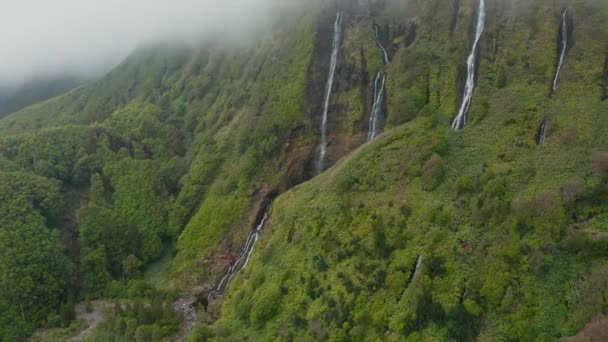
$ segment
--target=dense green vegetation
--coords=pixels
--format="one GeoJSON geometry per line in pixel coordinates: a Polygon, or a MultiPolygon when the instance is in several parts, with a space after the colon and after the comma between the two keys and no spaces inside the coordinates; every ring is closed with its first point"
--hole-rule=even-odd
{"type": "Polygon", "coordinates": [[[0,175],[0,264],[0,323],[2,340],[14,340],[20,336],[23,331],[30,331],[62,302],[63,295],[73,275],[70,260],[63,254],[56,225],[61,213],[63,203],[60,196],[58,183],[38,176],[2,171],[0,175]]]}
{"type": "Polygon", "coordinates": [[[423,18],[415,44],[397,49],[389,70],[388,100],[389,126],[416,119],[404,126],[398,126],[319,177],[278,198],[273,207],[270,233],[260,244],[249,268],[238,277],[222,307],[222,317],[213,325],[198,329],[221,340],[311,337],[320,340],[468,340],[479,338],[494,340],[551,340],[576,333],[585,323],[606,308],[600,299],[606,266],[605,215],[603,177],[606,128],[607,106],[601,100],[601,78],[605,48],[606,29],[602,23],[608,14],[608,6],[599,2],[571,2],[576,13],[574,37],[556,97],[548,98],[548,86],[554,71],[556,33],[561,6],[536,0],[532,5],[490,6],[490,20],[482,46],[478,86],[471,113],[472,123],[461,133],[447,130],[456,104],[458,65],[464,56],[473,2],[461,2],[459,22],[452,36],[449,31],[450,8],[439,7],[439,2],[412,3],[409,7],[410,18],[395,19],[391,12],[378,16],[390,24],[423,18]],[[535,132],[545,116],[551,121],[550,141],[545,146],[535,146],[535,132]],[[419,275],[411,280],[418,255],[424,259],[419,275]]]}
{"type": "Polygon", "coordinates": [[[250,193],[285,183],[280,164],[272,163],[287,138],[300,147],[303,160],[313,143],[291,133],[297,127],[311,124],[309,119],[301,116],[308,69],[312,53],[316,12],[307,10],[291,14],[254,44],[224,46],[208,43],[201,47],[159,45],[140,50],[102,80],[2,119],[0,145],[0,171],[12,177],[2,179],[9,187],[2,193],[9,200],[3,208],[8,220],[2,227],[6,232],[1,251],[3,258],[1,293],[2,320],[0,338],[12,340],[28,334],[37,326],[53,327],[64,302],[87,299],[139,297],[130,291],[132,279],[142,278],[144,269],[177,255],[155,284],[170,292],[196,285],[202,277],[209,277],[212,270],[199,267],[201,261],[234,231],[234,242],[240,241],[252,208],[261,198],[250,198],[250,193]],[[16,244],[27,229],[33,230],[31,243],[16,244]],[[38,247],[40,255],[28,256],[42,240],[47,245],[38,247]],[[36,188],[38,193],[30,194],[21,184],[36,188]],[[31,271],[24,264],[28,257],[34,264],[31,271]],[[44,294],[44,300],[36,301],[39,292],[44,294]],[[39,280],[41,271],[50,273],[39,280]],[[14,285],[24,281],[22,288],[14,285]]]}
{"type": "Polygon", "coordinates": [[[83,326],[73,322],[76,301],[105,300],[116,304],[87,339],[93,341],[167,340],[179,334],[180,316],[171,309],[172,300],[190,295],[200,300],[199,321],[189,340],[412,340],[552,340],[577,333],[592,318],[608,309],[605,299],[608,279],[608,102],[602,102],[604,62],[608,51],[608,4],[601,0],[488,1],[488,20],[481,44],[479,74],[468,127],[457,134],[449,129],[459,96],[462,63],[468,51],[476,1],[426,1],[392,0],[338,4],[345,14],[345,31],[330,112],[330,161],[338,163],[315,179],[291,188],[309,177],[318,137],[319,110],[326,77],[334,12],[311,0],[247,43],[161,44],[138,50],[103,79],[0,119],[0,340],[21,340],[38,328],[49,328],[48,339],[64,339],[83,326]],[[224,297],[206,304],[207,296],[238,253],[265,200],[280,192],[248,267],[235,277],[224,297]],[[389,51],[385,133],[364,146],[375,75],[383,60],[374,40],[373,23],[380,25],[389,51]],[[556,94],[548,96],[554,70],[559,17],[564,5],[572,9],[574,31],[556,94]],[[549,120],[549,137],[545,145],[536,145],[536,132],[543,119],[549,120]]]}
{"type": "Polygon", "coordinates": [[[141,301],[137,300],[132,303],[114,303],[111,314],[111,318],[103,322],[97,327],[92,335],[88,336],[85,340],[91,342],[100,341],[165,341],[179,331],[179,319],[171,307],[171,303],[164,302],[159,299],[155,298],[148,305],[141,301]]]}

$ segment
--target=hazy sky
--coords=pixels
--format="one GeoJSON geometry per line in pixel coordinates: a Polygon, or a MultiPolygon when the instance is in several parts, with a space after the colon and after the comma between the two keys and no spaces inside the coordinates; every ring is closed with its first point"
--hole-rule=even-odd
{"type": "Polygon", "coordinates": [[[297,0],[1,0],[0,23],[0,86],[17,83],[23,80],[42,73],[70,71],[75,72],[88,72],[105,68],[120,61],[139,44],[168,37],[183,36],[193,37],[204,33],[240,30],[250,30],[253,26],[264,22],[297,0]]]}

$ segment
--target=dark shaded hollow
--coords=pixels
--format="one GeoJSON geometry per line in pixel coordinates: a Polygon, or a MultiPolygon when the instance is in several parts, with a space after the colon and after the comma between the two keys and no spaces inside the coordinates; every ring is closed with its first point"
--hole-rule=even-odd
{"type": "Polygon", "coordinates": [[[541,123],[537,131],[536,138],[537,145],[541,145],[545,143],[548,133],[548,120],[544,119],[541,123]]]}
{"type": "Polygon", "coordinates": [[[408,47],[416,40],[417,34],[417,27],[416,23],[412,21],[409,26],[408,30],[407,31],[407,35],[405,38],[404,43],[406,47],[408,47]]]}
{"type": "Polygon", "coordinates": [[[460,7],[460,0],[454,0],[452,1],[453,5],[453,8],[451,21],[450,26],[450,36],[454,34],[458,21],[458,15],[460,7]]]}

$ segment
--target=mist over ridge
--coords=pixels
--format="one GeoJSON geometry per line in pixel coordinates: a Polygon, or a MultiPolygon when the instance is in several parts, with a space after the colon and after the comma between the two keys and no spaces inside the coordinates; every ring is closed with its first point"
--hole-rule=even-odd
{"type": "Polygon", "coordinates": [[[0,89],[13,88],[33,78],[53,76],[63,74],[74,74],[89,77],[102,73],[118,63],[138,46],[165,40],[178,40],[197,42],[207,37],[225,37],[228,41],[266,26],[286,11],[303,2],[292,0],[234,0],[226,1],[204,0],[135,0],[126,2],[117,0],[99,1],[58,0],[54,1],[26,0],[18,1],[8,0],[0,14],[0,44],[4,46],[0,71],[0,89]]]}

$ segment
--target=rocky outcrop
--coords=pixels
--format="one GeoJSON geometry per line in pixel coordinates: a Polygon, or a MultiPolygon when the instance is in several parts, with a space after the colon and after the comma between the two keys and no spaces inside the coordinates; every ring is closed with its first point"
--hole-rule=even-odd
{"type": "Polygon", "coordinates": [[[416,40],[417,34],[417,27],[416,23],[412,21],[409,26],[407,33],[404,40],[404,44],[407,48],[408,47],[416,40]]]}
{"type": "Polygon", "coordinates": [[[195,299],[191,297],[183,297],[175,301],[172,305],[173,310],[177,313],[182,317],[182,336],[188,336],[192,330],[197,320],[197,315],[195,299]]]}

